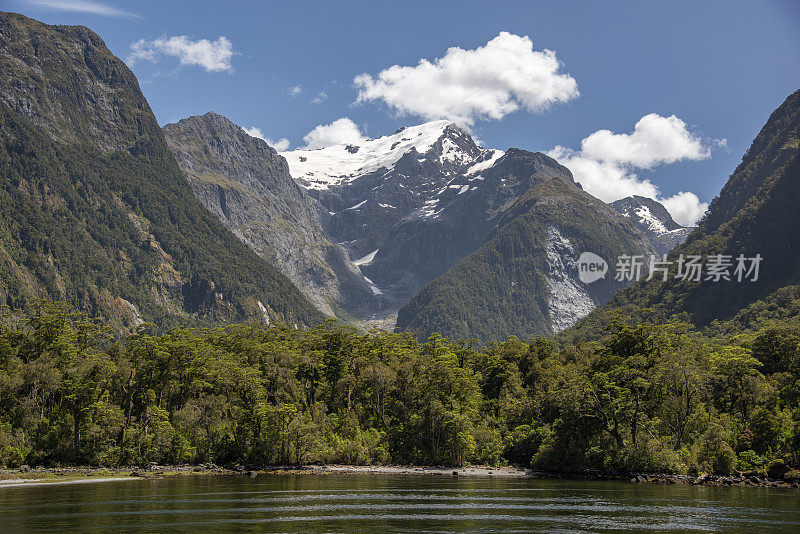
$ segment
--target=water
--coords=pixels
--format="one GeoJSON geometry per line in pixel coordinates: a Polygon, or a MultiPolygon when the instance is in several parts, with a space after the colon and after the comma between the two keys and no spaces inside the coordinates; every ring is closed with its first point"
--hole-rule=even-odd
{"type": "Polygon", "coordinates": [[[516,479],[511,478],[362,475],[268,475],[256,477],[180,477],[157,480],[130,480],[104,483],[0,488],[0,533],[19,532],[209,532],[339,532],[358,533],[401,532],[547,532],[646,531],[800,532],[800,491],[784,489],[631,484],[619,482],[516,479]]]}

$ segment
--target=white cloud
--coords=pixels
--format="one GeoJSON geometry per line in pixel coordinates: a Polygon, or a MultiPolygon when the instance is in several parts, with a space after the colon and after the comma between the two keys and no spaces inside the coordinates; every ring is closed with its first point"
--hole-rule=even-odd
{"type": "Polygon", "coordinates": [[[667,209],[673,217],[676,222],[685,226],[692,226],[704,215],[708,208],[708,204],[700,201],[698,197],[694,193],[682,191],[668,198],[660,199],[660,201],[667,209]]]}
{"type": "Polygon", "coordinates": [[[263,140],[277,151],[284,151],[288,149],[290,145],[289,139],[285,138],[274,140],[267,138],[259,128],[254,126],[250,127],[243,127],[242,129],[250,136],[263,140]]]}
{"type": "Polygon", "coordinates": [[[230,41],[222,35],[215,42],[207,39],[192,40],[187,36],[173,36],[168,38],[165,36],[151,41],[142,39],[130,45],[131,53],[126,60],[130,66],[140,60],[157,62],[162,55],[178,58],[181,66],[199,66],[209,72],[218,72],[223,71],[233,73],[231,59],[235,52],[230,41]]]}
{"type": "Polygon", "coordinates": [[[110,6],[102,3],[85,0],[27,0],[28,4],[38,7],[61,11],[85,13],[103,16],[118,17],[123,17],[137,19],[141,18],[139,15],[110,6]]]}
{"type": "Polygon", "coordinates": [[[636,124],[632,134],[616,134],[608,130],[599,130],[582,140],[581,152],[585,157],[609,163],[626,164],[639,168],[651,168],[655,165],[674,162],[685,159],[694,160],[706,159],[710,157],[710,148],[704,145],[703,141],[688,130],[684,121],[675,116],[665,117],[652,113],[641,118],[636,124]]]}
{"type": "Polygon", "coordinates": [[[577,83],[570,75],[560,72],[561,66],[553,50],[534,51],[532,40],[527,36],[522,37],[503,31],[484,46],[469,50],[453,47],[448,49],[444,56],[433,61],[422,59],[413,67],[395,65],[383,70],[375,77],[365,73],[355,77],[354,82],[358,90],[357,103],[381,100],[400,114],[416,115],[428,119],[447,119],[466,125],[472,125],[477,118],[498,120],[519,109],[535,112],[541,111],[556,103],[566,102],[579,96],[577,83]]]}
{"type": "Polygon", "coordinates": [[[324,102],[328,97],[327,93],[323,90],[318,93],[310,102],[316,104],[318,104],[324,102]]]}
{"type": "Polygon", "coordinates": [[[294,97],[299,95],[303,92],[303,88],[300,84],[292,86],[286,88],[285,90],[290,96],[294,97]]]}
{"type": "Polygon", "coordinates": [[[704,160],[711,156],[711,146],[725,146],[725,140],[705,141],[687,129],[685,122],[675,116],[665,117],[650,113],[639,120],[630,134],[617,134],[607,130],[599,130],[583,139],[579,152],[559,145],[548,153],[571,170],[575,178],[586,191],[604,201],[611,202],[632,195],[639,195],[655,199],[663,203],[675,220],[681,225],[694,225],[705,212],[708,206],[693,193],[683,191],[667,198],[662,197],[659,188],[647,179],[639,178],[636,169],[650,169],[658,165],[685,160],[704,160]]]}
{"type": "Polygon", "coordinates": [[[351,119],[344,117],[326,125],[319,125],[303,137],[307,149],[317,149],[338,144],[358,144],[366,139],[357,126],[351,119]]]}

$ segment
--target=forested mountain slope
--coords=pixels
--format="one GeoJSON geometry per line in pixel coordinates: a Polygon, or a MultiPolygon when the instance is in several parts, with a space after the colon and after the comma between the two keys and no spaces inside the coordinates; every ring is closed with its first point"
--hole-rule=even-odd
{"type": "MultiPolygon", "coordinates": [[[[607,321],[605,311],[620,311],[631,317],[637,316],[639,309],[647,308],[652,320],[663,322],[673,317],[687,321],[698,327],[732,333],[744,328],[750,328],[771,319],[786,319],[800,317],[800,182],[800,91],[796,91],[773,112],[717,198],[711,204],[708,212],[684,244],[677,247],[670,256],[676,263],[669,279],[639,283],[617,294],[603,310],[598,310],[579,325],[574,335],[597,335],[607,321]],[[676,279],[678,257],[699,254],[706,259],[717,254],[731,257],[730,280],[708,280],[706,272],[700,281],[676,279]],[[752,275],[739,282],[734,274],[739,255],[747,259],[761,256],[757,281],[752,275]]],[[[748,271],[752,262],[746,262],[748,271]]]]}
{"type": "Polygon", "coordinates": [[[196,199],[170,152],[154,116],[140,90],[136,78],[120,59],[113,56],[98,36],[84,27],[50,26],[17,14],[1,13],[0,26],[0,301],[15,308],[34,298],[64,300],[125,330],[143,321],[157,321],[162,327],[179,322],[246,320],[251,319],[314,323],[324,318],[284,275],[258,256],[230,232],[196,199]]]}
{"type": "Polygon", "coordinates": [[[527,192],[499,214],[496,228],[489,234],[480,248],[427,286],[400,310],[397,328],[414,332],[420,339],[436,333],[455,338],[474,338],[489,341],[515,335],[524,338],[561,331],[610,298],[625,283],[614,281],[613,273],[588,285],[579,280],[577,261],[582,252],[592,252],[610,261],[620,254],[649,254],[655,251],[646,236],[625,218],[606,204],[586,193],[574,182],[569,171],[545,155],[510,149],[485,175],[487,181],[511,181],[528,177],[531,185],[527,192]]]}

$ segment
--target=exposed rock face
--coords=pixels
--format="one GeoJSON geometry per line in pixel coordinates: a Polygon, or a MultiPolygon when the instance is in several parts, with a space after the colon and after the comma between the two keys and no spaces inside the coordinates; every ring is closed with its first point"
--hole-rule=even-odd
{"type": "Polygon", "coordinates": [[[64,300],[122,330],[130,330],[143,321],[157,321],[162,327],[178,323],[221,322],[264,318],[259,302],[273,320],[314,324],[325,318],[283,275],[243,244],[197,201],[169,151],[159,127],[130,69],[107,49],[100,37],[84,27],[50,26],[17,14],[0,13],[0,303],[22,307],[32,298],[64,300]]]}
{"type": "MultiPolygon", "coordinates": [[[[345,247],[368,280],[383,309],[383,315],[388,317],[425,285],[477,248],[493,225],[497,214],[531,186],[531,176],[518,176],[509,170],[519,162],[521,151],[502,152],[480,148],[465,131],[445,120],[399,129],[395,134],[349,146],[339,145],[316,150],[297,150],[285,153],[293,178],[325,207],[330,217],[326,225],[331,238],[345,247]]],[[[562,172],[563,167],[543,155],[536,155],[539,173],[562,172]]]]}
{"type": "Polygon", "coordinates": [[[589,294],[586,287],[579,279],[578,266],[579,253],[568,239],[561,234],[557,227],[550,225],[547,229],[546,249],[548,270],[547,275],[548,307],[553,332],[557,333],[573,325],[581,318],[587,315],[596,307],[596,303],[589,294]]]}
{"type": "Polygon", "coordinates": [[[670,214],[662,204],[650,198],[634,195],[616,201],[610,204],[614,209],[629,219],[650,238],[658,254],[666,254],[678,245],[684,242],[693,228],[681,226],[673,220],[670,214]]]}
{"type": "Polygon", "coordinates": [[[397,329],[414,332],[421,340],[436,332],[454,338],[474,338],[484,341],[503,339],[510,335],[526,338],[556,333],[570,326],[598,306],[608,301],[615,292],[628,283],[615,280],[613,271],[616,258],[622,255],[650,255],[654,249],[645,235],[611,207],[583,191],[573,180],[569,171],[546,155],[510,149],[493,167],[482,173],[490,184],[494,177],[509,184],[524,183],[527,189],[508,205],[502,207],[492,220],[493,226],[478,249],[429,284],[399,310],[397,329]],[[604,278],[588,284],[581,282],[578,275],[578,259],[583,252],[592,252],[609,262],[610,272],[604,278]]]}
{"type": "Polygon", "coordinates": [[[276,266],[310,297],[318,308],[329,315],[351,314],[365,316],[372,312],[377,304],[367,282],[342,248],[327,239],[323,227],[327,214],[320,205],[292,181],[285,159],[264,141],[253,137],[221,115],[210,112],[203,116],[195,116],[162,127],[169,147],[187,178],[196,197],[232,231],[260,255],[276,266]]]}

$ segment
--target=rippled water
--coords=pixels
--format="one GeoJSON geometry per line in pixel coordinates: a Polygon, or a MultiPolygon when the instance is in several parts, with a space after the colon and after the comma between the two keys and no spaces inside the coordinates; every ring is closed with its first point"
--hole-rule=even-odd
{"type": "Polygon", "coordinates": [[[563,532],[613,530],[761,532],[800,532],[800,493],[796,490],[714,487],[643,485],[612,482],[487,478],[360,475],[271,475],[256,477],[185,477],[157,480],[135,480],[104,483],[0,488],[0,532],[116,531],[121,532],[210,531],[233,532],[563,532]]]}

